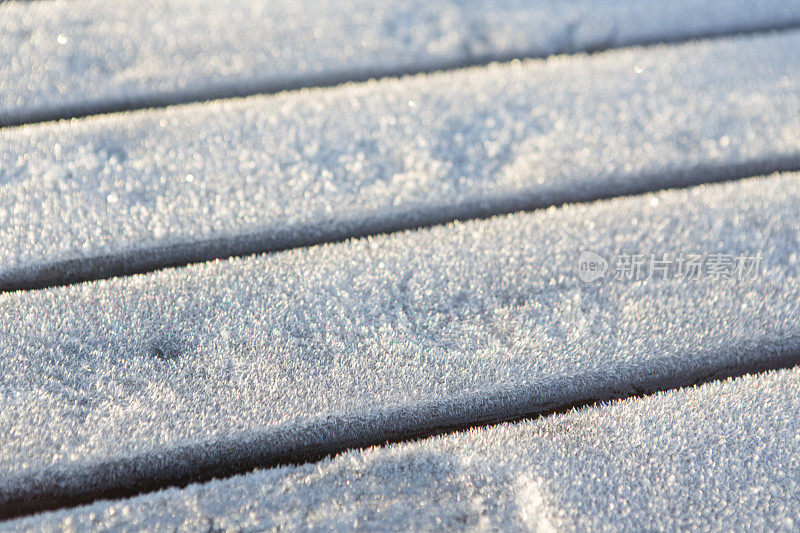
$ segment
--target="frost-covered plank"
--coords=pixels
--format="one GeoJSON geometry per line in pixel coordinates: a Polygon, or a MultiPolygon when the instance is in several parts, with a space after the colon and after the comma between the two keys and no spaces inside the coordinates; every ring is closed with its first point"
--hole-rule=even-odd
{"type": "Polygon", "coordinates": [[[800,383],[800,371],[796,369],[758,375],[599,406],[532,421],[480,429],[412,443],[352,452],[313,464],[269,470],[113,502],[106,502],[3,524],[4,528],[58,531],[74,528],[267,530],[289,528],[410,530],[469,529],[552,531],[557,530],[627,531],[640,530],[795,530],[800,522],[800,383]]]}
{"type": "Polygon", "coordinates": [[[0,132],[0,286],[7,289],[68,282],[363,234],[494,213],[800,167],[800,32],[787,34],[608,52],[590,57],[563,57],[386,81],[7,130],[0,132]]]}
{"type": "Polygon", "coordinates": [[[3,3],[0,11],[0,125],[118,109],[346,81],[380,75],[455,66],[490,59],[549,54],[783,27],[800,23],[800,1],[796,0],[684,0],[668,2],[653,0],[562,0],[488,2],[481,0],[430,2],[426,0],[319,0],[238,2],[234,0],[125,0],[116,2],[58,0],[38,3],[3,3]]]}
{"type": "Polygon", "coordinates": [[[692,383],[699,379],[785,364],[798,358],[800,347],[800,262],[797,255],[800,220],[800,175],[791,174],[517,215],[189,267],[74,286],[0,295],[0,480],[0,508],[6,511],[30,504],[103,493],[110,488],[133,487],[219,473],[422,432],[435,428],[548,410],[567,404],[692,383]],[[610,261],[609,277],[626,254],[655,254],[660,260],[700,253],[711,264],[715,252],[728,257],[762,255],[754,275],[717,280],[705,273],[637,281],[608,277],[584,284],[576,272],[579,255],[589,249],[610,261]]]}

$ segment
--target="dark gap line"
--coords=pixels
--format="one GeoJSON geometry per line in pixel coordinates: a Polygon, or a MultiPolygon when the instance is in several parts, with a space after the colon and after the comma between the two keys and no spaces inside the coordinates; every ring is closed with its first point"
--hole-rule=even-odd
{"type": "MultiPolygon", "coordinates": [[[[188,459],[196,468],[182,472],[163,467],[163,461],[143,461],[127,463],[105,463],[81,474],[83,490],[57,483],[58,473],[54,473],[51,486],[37,494],[0,494],[0,519],[9,519],[47,510],[71,508],[101,499],[125,498],[170,487],[183,487],[191,483],[224,478],[246,473],[258,468],[306,464],[349,451],[394,443],[411,442],[421,439],[510,422],[557,415],[576,408],[583,408],[621,399],[642,397],[661,392],[774,370],[794,368],[800,364],[800,349],[784,347],[798,342],[793,338],[791,344],[783,338],[756,346],[731,348],[731,353],[747,349],[756,354],[740,366],[718,364],[702,376],[681,374],[678,369],[669,374],[634,383],[622,383],[568,402],[519,406],[488,412],[469,412],[462,416],[466,420],[450,424],[429,424],[401,430],[388,428],[382,435],[323,444],[312,443],[306,446],[271,453],[249,449],[250,442],[233,443],[233,449],[214,455],[198,448],[182,449],[167,452],[167,460],[186,454],[196,454],[188,459]],[[96,474],[112,469],[123,478],[130,473],[126,485],[93,487],[91,481],[96,474]],[[144,467],[146,462],[153,465],[153,472],[144,467]]],[[[77,271],[70,282],[28,282],[30,286],[10,287],[2,284],[2,290],[33,289],[138,273],[214,259],[345,240],[349,238],[421,228],[442,224],[463,217],[457,216],[439,217],[430,212],[413,225],[401,226],[391,222],[351,234],[324,233],[318,240],[300,240],[295,244],[224,255],[199,253],[194,260],[177,259],[154,263],[147,267],[139,266],[135,259],[131,270],[122,255],[93,258],[101,274],[85,278],[78,265],[71,265],[77,271]],[[117,274],[112,267],[103,270],[102,263],[107,261],[120,268],[117,274]]],[[[482,202],[454,208],[467,211],[466,218],[477,219],[524,210],[530,210],[568,203],[584,203],[621,196],[658,191],[631,184],[619,187],[620,194],[605,192],[571,198],[566,197],[549,201],[522,200],[519,207],[500,209],[485,208],[482,202]]],[[[689,179],[672,187],[676,189],[702,184],[742,179],[756,175],[800,169],[797,156],[787,156],[764,165],[760,170],[745,169],[750,163],[725,167],[697,167],[719,171],[715,176],[705,181],[689,179]]],[[[444,68],[458,68],[518,58],[511,56],[449,67],[444,66],[428,71],[410,71],[384,75],[388,76],[438,71],[444,68]]],[[[211,245],[239,237],[175,245],[176,250],[211,245]]],[[[144,104],[139,108],[164,106],[205,100],[187,100],[171,102],[165,100],[160,103],[144,104]]],[[[94,113],[44,117],[35,122],[83,117],[94,113]]],[[[792,23],[759,31],[778,31],[796,29],[798,23],[792,23]]],[[[242,94],[232,93],[218,97],[246,96],[266,92],[261,90],[242,94]]],[[[703,37],[710,38],[738,34],[742,32],[721,32],[703,37]]],[[[686,39],[656,41],[639,45],[678,42],[686,39]]],[[[125,107],[110,108],[105,112],[133,110],[125,107]]],[[[71,262],[63,262],[58,268],[69,268],[71,262]]],[[[153,250],[142,250],[133,253],[146,254],[153,250]]],[[[606,47],[587,52],[604,51],[606,47]]],[[[251,235],[256,237],[264,235],[260,232],[251,235]]],[[[330,81],[328,85],[342,83],[330,81]]]]}
{"type": "Polygon", "coordinates": [[[279,229],[269,228],[253,232],[243,232],[229,236],[209,237],[172,244],[135,249],[106,254],[33,264],[0,273],[0,292],[43,289],[123,276],[140,274],[215,260],[270,253],[379,235],[389,235],[405,231],[425,229],[457,221],[480,220],[507,214],[532,211],[569,204],[584,204],[603,200],[740,180],[762,175],[800,170],[800,152],[789,155],[770,156],[735,164],[703,163],[691,169],[666,169],[646,174],[627,176],[622,180],[601,182],[594,190],[570,189],[546,192],[546,198],[536,191],[479,199],[455,205],[408,206],[389,212],[388,208],[374,215],[338,220],[335,227],[321,228],[310,221],[279,229]],[[671,176],[669,183],[664,181],[663,176],[671,176]]]}
{"type": "Polygon", "coordinates": [[[276,82],[265,81],[251,82],[242,80],[232,84],[221,84],[195,91],[189,90],[176,90],[170,93],[129,96],[112,100],[78,104],[66,104],[53,109],[6,112],[5,117],[0,116],[0,128],[84,118],[99,115],[151,109],[161,109],[172,106],[206,102],[214,100],[272,94],[307,88],[327,88],[349,83],[360,83],[368,81],[484,66],[494,63],[514,60],[539,59],[557,55],[593,54],[618,49],[711,40],[719,38],[789,32],[800,29],[800,19],[761,26],[740,26],[697,34],[679,34],[671,36],[660,36],[614,45],[609,43],[591,47],[578,47],[568,46],[550,53],[533,53],[523,50],[517,50],[505,53],[486,54],[464,59],[439,61],[434,65],[427,65],[383,68],[378,66],[362,67],[347,71],[303,75],[302,79],[276,82]]]}
{"type": "MultiPolygon", "coordinates": [[[[363,450],[370,447],[408,442],[480,428],[556,415],[572,410],[689,387],[775,370],[795,368],[800,365],[800,336],[793,335],[787,338],[755,340],[728,347],[723,352],[730,356],[727,363],[719,358],[700,373],[680,368],[663,369],[654,374],[645,361],[633,367],[631,374],[616,382],[600,383],[587,387],[576,398],[508,403],[503,399],[517,396],[526,389],[495,393],[484,398],[475,396],[472,405],[443,404],[422,406],[413,410],[415,420],[425,420],[412,427],[408,422],[397,424],[396,417],[409,414],[401,409],[379,414],[373,422],[387,422],[382,431],[358,434],[353,432],[362,421],[331,419],[315,426],[304,445],[287,443],[274,449],[258,448],[259,441],[269,440],[269,436],[245,438],[241,440],[182,447],[124,460],[96,465],[75,474],[52,470],[29,475],[29,479],[14,480],[17,491],[0,486],[0,520],[7,520],[45,511],[73,508],[100,500],[123,499],[168,488],[183,488],[190,484],[250,473],[256,469],[312,463],[350,451],[363,450]],[[341,427],[350,424],[346,431],[341,427]]],[[[694,355],[701,358],[712,350],[706,350],[694,355]]],[[[548,390],[557,390],[559,383],[552,383],[548,390]]],[[[591,377],[588,373],[571,379],[591,377]]]]}

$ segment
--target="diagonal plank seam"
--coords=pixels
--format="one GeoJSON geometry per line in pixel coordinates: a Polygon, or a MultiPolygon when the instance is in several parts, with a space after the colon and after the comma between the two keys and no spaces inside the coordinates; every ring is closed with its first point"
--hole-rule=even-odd
{"type": "Polygon", "coordinates": [[[534,191],[527,196],[519,194],[489,198],[443,207],[435,204],[428,207],[394,210],[383,209],[372,217],[361,217],[343,221],[327,230],[321,230],[304,223],[279,231],[273,230],[194,240],[161,247],[144,248],[123,253],[99,255],[32,265],[9,271],[0,276],[0,293],[48,288],[117,277],[134,275],[221,259],[277,252],[295,248],[302,248],[383,234],[389,234],[443,225],[455,221],[478,220],[518,212],[526,212],[572,204],[579,204],[669,190],[684,189],[700,185],[742,180],[753,177],[800,170],[800,152],[791,155],[771,156],[736,164],[713,164],[699,165],[690,170],[681,171],[678,179],[665,188],[648,187],[655,176],[670,174],[668,170],[639,177],[643,179],[629,180],[624,183],[605,183],[592,190],[576,190],[550,194],[547,200],[540,199],[534,191]]]}
{"type": "Polygon", "coordinates": [[[623,46],[598,46],[564,50],[555,54],[528,54],[521,52],[490,54],[465,60],[442,61],[433,67],[427,66],[416,68],[375,68],[369,73],[352,72],[328,73],[321,75],[309,75],[303,82],[283,83],[267,82],[246,88],[222,85],[210,90],[206,89],[200,92],[166,93],[149,96],[126,97],[123,101],[98,103],[88,106],[67,105],[57,110],[25,113],[25,118],[7,118],[0,121],[0,129],[49,122],[78,119],[99,115],[151,109],[163,109],[168,107],[226,99],[272,94],[303,89],[328,88],[350,83],[360,83],[369,81],[454,70],[525,59],[539,59],[556,55],[596,54],[611,50],[674,44],[740,36],[774,34],[794,31],[800,29],[800,20],[794,20],[762,28],[735,28],[708,32],[690,37],[661,38],[627,43],[623,46]]]}
{"type": "MultiPolygon", "coordinates": [[[[396,423],[399,418],[390,408],[374,415],[386,422],[383,434],[352,432],[359,421],[348,417],[348,436],[341,432],[337,440],[336,433],[344,421],[336,417],[328,418],[322,432],[318,431],[302,448],[285,446],[281,449],[273,446],[269,452],[258,444],[260,440],[280,439],[280,430],[271,434],[196,446],[179,447],[162,452],[146,454],[123,461],[110,461],[96,465],[81,472],[65,474],[53,468],[32,475],[27,487],[34,487],[35,491],[0,492],[0,520],[7,520],[45,511],[75,507],[103,499],[121,499],[172,487],[184,487],[190,484],[245,474],[256,469],[311,463],[352,450],[411,441],[505,423],[557,415],[571,410],[754,374],[800,366],[800,337],[791,334],[788,338],[748,341],[726,348],[730,353],[749,354],[733,364],[719,363],[706,367],[702,373],[686,373],[680,368],[665,369],[646,378],[593,383],[574,397],[563,401],[523,404],[506,402],[506,398],[519,397],[521,390],[513,390],[492,394],[468,406],[452,400],[418,407],[420,422],[412,427],[396,423]],[[86,490],[99,478],[116,481],[86,490]]],[[[551,384],[550,389],[558,388],[557,384],[551,384]]]]}

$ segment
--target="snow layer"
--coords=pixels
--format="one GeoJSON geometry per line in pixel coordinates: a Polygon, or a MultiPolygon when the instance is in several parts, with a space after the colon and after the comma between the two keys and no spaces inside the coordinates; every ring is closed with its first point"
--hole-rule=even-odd
{"type": "Polygon", "coordinates": [[[424,0],[258,0],[250,2],[231,0],[117,0],[54,1],[37,3],[2,3],[0,12],[0,125],[103,111],[290,88],[459,65],[491,59],[548,54],[791,26],[800,23],[800,0],[676,0],[668,3],[655,0],[582,0],[504,1],[466,0],[431,2],[424,0]]]}
{"type": "Polygon", "coordinates": [[[592,56],[563,57],[369,83],[6,130],[0,132],[0,288],[19,288],[149,270],[157,267],[280,248],[467,217],[800,167],[800,31],[786,34],[614,51],[592,56]]]}
{"type": "Polygon", "coordinates": [[[354,528],[403,531],[469,529],[511,531],[662,531],[709,530],[716,531],[797,530],[800,520],[800,371],[794,368],[608,404],[531,421],[479,429],[411,443],[351,452],[315,464],[273,469],[114,502],[99,502],[93,505],[1,524],[10,530],[58,531],[91,529],[268,530],[294,529],[350,530],[354,528]]]}
{"type": "Polygon", "coordinates": [[[189,474],[223,472],[308,454],[424,432],[428,429],[544,411],[566,404],[692,383],[696,380],[796,362],[800,353],[800,257],[800,175],[791,174],[534,212],[182,268],[73,286],[0,295],[0,480],[0,508],[119,487],[174,480],[189,474]],[[760,273],[753,279],[676,278],[629,281],[607,278],[583,284],[576,275],[578,256],[589,249],[612,261],[620,254],[762,254],[760,273]]]}

